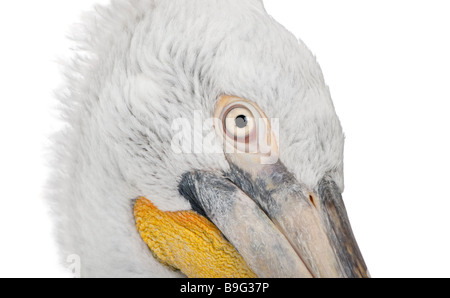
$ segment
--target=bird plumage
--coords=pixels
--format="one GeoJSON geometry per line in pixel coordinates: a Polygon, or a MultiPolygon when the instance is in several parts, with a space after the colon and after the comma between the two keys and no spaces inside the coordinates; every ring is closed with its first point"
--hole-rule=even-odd
{"type": "MultiPolygon", "coordinates": [[[[323,175],[330,175],[343,191],[343,133],[320,68],[314,57],[305,45],[267,14],[261,0],[115,0],[87,15],[76,32],[77,46],[74,57],[66,71],[66,84],[60,97],[66,126],[55,138],[55,160],[51,183],[50,201],[55,215],[56,229],[63,259],[72,254],[81,256],[82,276],[136,277],[141,276],[178,277],[183,275],[165,267],[155,260],[136,230],[133,215],[133,201],[140,196],[150,198],[159,209],[173,211],[192,209],[190,203],[179,194],[177,187],[183,173],[194,170],[225,171],[230,167],[223,153],[204,153],[221,151],[213,144],[193,142],[193,153],[179,154],[173,151],[173,121],[184,118],[194,127],[194,112],[206,118],[212,117],[217,99],[221,94],[231,94],[254,101],[273,119],[279,119],[279,137],[280,159],[298,179],[314,190],[323,175]]],[[[195,133],[207,135],[215,131],[210,123],[195,133]]]]}

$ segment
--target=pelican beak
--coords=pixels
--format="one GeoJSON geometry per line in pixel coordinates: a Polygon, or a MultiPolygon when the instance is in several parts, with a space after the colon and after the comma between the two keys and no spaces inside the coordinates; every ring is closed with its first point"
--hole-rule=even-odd
{"type": "Polygon", "coordinates": [[[307,187],[293,175],[279,159],[279,150],[274,128],[264,112],[253,102],[238,97],[224,96],[219,100],[214,114],[216,132],[223,140],[225,155],[231,169],[226,173],[197,172],[184,174],[179,186],[180,193],[190,201],[193,209],[210,219],[240,254],[254,273],[260,277],[332,277],[336,278],[349,277],[370,277],[353,234],[340,192],[335,182],[328,176],[323,177],[312,190],[307,187]],[[239,114],[247,120],[241,127],[237,122],[239,114]]]}
{"type": "Polygon", "coordinates": [[[237,160],[229,160],[232,170],[225,175],[219,175],[208,172],[197,172],[185,174],[180,184],[180,192],[190,200],[194,209],[211,220],[242,256],[252,270],[260,277],[329,277],[341,278],[370,277],[353,234],[341,195],[337,186],[332,179],[325,177],[319,183],[316,191],[309,190],[294,177],[280,161],[274,164],[245,169],[237,160]]]}

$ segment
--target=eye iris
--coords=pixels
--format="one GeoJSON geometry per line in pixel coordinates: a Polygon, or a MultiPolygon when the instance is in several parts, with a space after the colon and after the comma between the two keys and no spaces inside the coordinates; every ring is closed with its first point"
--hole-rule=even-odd
{"type": "Polygon", "coordinates": [[[243,115],[238,115],[240,116],[236,117],[235,122],[236,126],[240,128],[245,128],[247,126],[248,122],[248,121],[247,117],[243,115]]]}

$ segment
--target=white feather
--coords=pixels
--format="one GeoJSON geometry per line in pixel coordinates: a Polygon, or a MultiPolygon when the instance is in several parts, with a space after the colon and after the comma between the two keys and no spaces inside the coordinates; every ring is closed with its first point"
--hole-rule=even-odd
{"type": "MultiPolygon", "coordinates": [[[[67,85],[61,99],[67,126],[57,137],[55,148],[56,161],[51,179],[51,203],[53,207],[62,258],[74,253],[81,257],[82,277],[130,277],[143,276],[168,277],[181,275],[162,266],[155,260],[136,230],[132,211],[134,198],[145,196],[163,210],[180,210],[191,209],[189,203],[179,195],[177,188],[180,176],[185,172],[196,169],[217,171],[226,170],[228,166],[223,154],[176,154],[170,146],[174,133],[171,129],[172,121],[178,118],[185,118],[192,122],[194,111],[201,111],[205,118],[211,117],[218,97],[222,94],[239,96],[256,102],[270,118],[280,118],[279,146],[282,160],[301,182],[313,189],[324,174],[330,173],[343,190],[343,133],[320,69],[315,59],[306,46],[269,16],[259,0],[117,0],[107,7],[98,7],[86,17],[81,30],[77,33],[78,47],[71,65],[67,69],[67,85]]],[[[210,127],[203,134],[211,133],[214,128],[210,127]]]]}

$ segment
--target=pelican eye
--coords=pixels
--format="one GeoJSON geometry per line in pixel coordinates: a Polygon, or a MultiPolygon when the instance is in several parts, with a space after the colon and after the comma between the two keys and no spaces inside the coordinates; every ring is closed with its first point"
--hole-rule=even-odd
{"type": "Polygon", "coordinates": [[[264,158],[274,152],[278,155],[278,150],[276,142],[273,136],[272,128],[269,120],[265,114],[258,106],[255,102],[234,96],[223,95],[219,100],[214,111],[214,125],[217,136],[222,138],[225,151],[229,154],[234,153],[242,153],[259,154],[257,158],[264,158]]]}
{"type": "Polygon", "coordinates": [[[242,142],[248,142],[252,135],[254,135],[256,128],[255,118],[252,112],[248,108],[243,105],[236,105],[229,108],[224,114],[223,120],[223,124],[224,130],[227,136],[235,141],[242,142]]]}
{"type": "Polygon", "coordinates": [[[248,120],[246,116],[244,115],[239,115],[235,120],[236,126],[240,128],[245,128],[247,126],[248,122],[248,120]]]}

